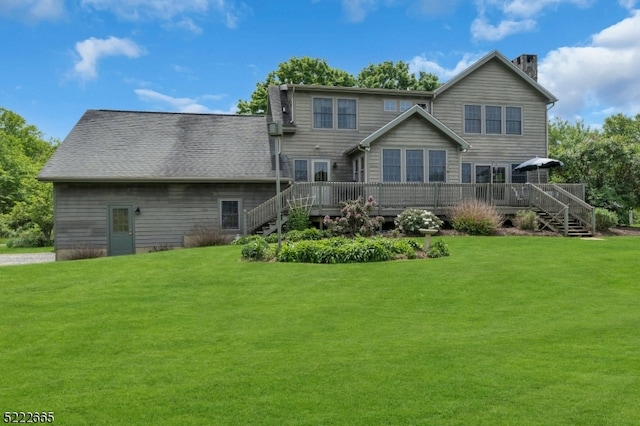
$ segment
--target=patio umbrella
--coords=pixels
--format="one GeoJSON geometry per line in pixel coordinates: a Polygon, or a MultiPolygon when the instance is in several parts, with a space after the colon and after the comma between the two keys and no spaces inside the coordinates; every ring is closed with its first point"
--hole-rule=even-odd
{"type": "Polygon", "coordinates": [[[524,162],[515,167],[514,167],[512,171],[528,171],[537,170],[538,174],[538,183],[540,183],[540,175],[539,171],[542,167],[543,169],[547,168],[562,167],[563,163],[560,161],[555,159],[535,157],[524,162]]]}

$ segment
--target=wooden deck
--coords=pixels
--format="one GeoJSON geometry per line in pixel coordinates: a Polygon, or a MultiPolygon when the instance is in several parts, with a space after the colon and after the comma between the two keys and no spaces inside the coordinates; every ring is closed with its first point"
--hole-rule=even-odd
{"type": "MultiPolygon", "coordinates": [[[[493,205],[502,214],[506,216],[515,215],[517,211],[527,209],[543,212],[553,218],[562,228],[557,231],[567,235],[570,220],[576,221],[593,233],[595,226],[594,209],[584,201],[584,184],[514,184],[510,183],[496,184],[419,183],[364,183],[342,182],[314,182],[310,183],[294,183],[281,192],[281,205],[285,212],[292,200],[303,200],[310,208],[310,216],[319,220],[326,215],[338,217],[343,202],[360,198],[365,200],[371,196],[377,204],[371,213],[392,220],[406,208],[418,208],[428,210],[446,219],[452,208],[465,199],[478,199],[493,205]]],[[[250,212],[245,212],[245,233],[250,233],[276,217],[275,201],[277,197],[273,198],[250,212]]]]}

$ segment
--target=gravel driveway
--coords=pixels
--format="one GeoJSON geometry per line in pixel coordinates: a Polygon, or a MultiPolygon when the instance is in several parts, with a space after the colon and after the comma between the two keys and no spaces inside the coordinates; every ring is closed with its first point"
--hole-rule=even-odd
{"type": "Polygon", "coordinates": [[[0,266],[15,265],[35,263],[40,263],[51,262],[55,261],[55,253],[26,253],[24,254],[6,254],[0,255],[0,266]]]}

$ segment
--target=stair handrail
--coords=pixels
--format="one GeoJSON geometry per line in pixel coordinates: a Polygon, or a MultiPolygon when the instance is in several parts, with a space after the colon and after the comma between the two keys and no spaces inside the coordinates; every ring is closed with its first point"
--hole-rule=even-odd
{"type": "Polygon", "coordinates": [[[560,221],[563,226],[563,232],[564,236],[568,236],[568,217],[569,210],[568,206],[556,198],[534,184],[528,183],[530,189],[529,194],[531,204],[543,211],[554,219],[555,219],[562,214],[562,219],[560,221]]]}
{"type": "MultiPolygon", "coordinates": [[[[244,234],[245,236],[264,224],[273,219],[277,216],[277,209],[276,205],[277,195],[273,196],[273,197],[249,211],[244,211],[244,234]]],[[[294,186],[292,185],[280,192],[281,206],[281,212],[287,211],[287,201],[286,201],[293,191],[294,186]]]]}
{"type": "Polygon", "coordinates": [[[552,186],[558,195],[562,195],[562,197],[556,197],[558,198],[562,198],[567,204],[569,208],[569,215],[576,219],[592,233],[595,233],[596,227],[595,208],[578,197],[558,185],[554,184],[552,186]]]}

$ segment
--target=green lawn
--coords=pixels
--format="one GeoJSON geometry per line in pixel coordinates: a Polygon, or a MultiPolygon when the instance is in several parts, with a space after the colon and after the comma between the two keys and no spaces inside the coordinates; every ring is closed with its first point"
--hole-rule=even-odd
{"type": "Polygon", "coordinates": [[[318,424],[357,425],[435,424],[478,425],[635,425],[640,424],[640,238],[618,237],[603,240],[541,237],[447,237],[451,258],[340,265],[249,263],[240,261],[240,246],[171,251],[124,257],[18,266],[0,267],[0,367],[0,411],[54,411],[56,423],[67,425],[191,424],[276,425],[318,424]]]}

